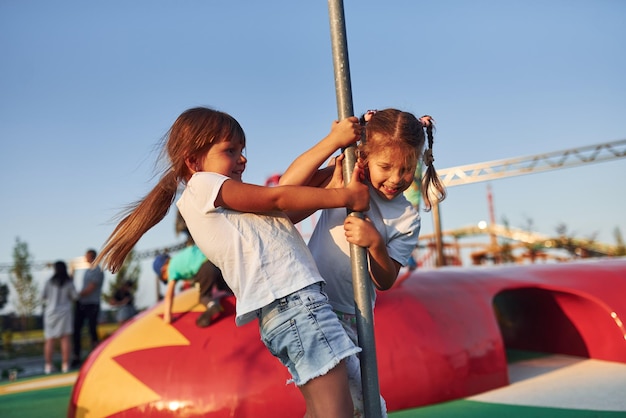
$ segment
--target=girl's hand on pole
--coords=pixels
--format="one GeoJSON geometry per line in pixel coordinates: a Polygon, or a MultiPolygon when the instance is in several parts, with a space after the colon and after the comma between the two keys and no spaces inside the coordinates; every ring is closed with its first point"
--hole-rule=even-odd
{"type": "Polygon", "coordinates": [[[353,171],[351,180],[346,188],[350,193],[348,204],[346,206],[347,208],[357,212],[363,212],[369,210],[369,187],[363,183],[364,175],[363,168],[358,164],[356,164],[353,171]]]}
{"type": "Polygon", "coordinates": [[[382,239],[380,235],[374,226],[368,218],[362,219],[356,216],[347,216],[344,222],[344,228],[346,239],[349,243],[365,248],[368,248],[372,246],[382,239]]]}
{"type": "Polygon", "coordinates": [[[344,159],[344,154],[340,154],[340,155],[332,159],[329,165],[334,164],[334,168],[332,176],[326,188],[339,188],[344,187],[343,172],[342,167],[342,163],[344,159]]]}
{"type": "Polygon", "coordinates": [[[356,143],[361,137],[362,128],[358,119],[354,115],[340,121],[334,121],[331,128],[331,131],[328,136],[332,139],[336,149],[342,149],[356,143]]]}

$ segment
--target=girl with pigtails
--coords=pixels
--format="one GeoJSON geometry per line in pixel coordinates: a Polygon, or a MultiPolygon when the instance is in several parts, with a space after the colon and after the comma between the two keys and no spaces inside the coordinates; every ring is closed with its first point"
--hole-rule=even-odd
{"type": "MultiPolygon", "coordinates": [[[[226,282],[236,297],[236,324],[241,325],[253,320],[258,320],[261,337],[268,350],[288,368],[306,403],[306,417],[352,417],[353,409],[345,361],[360,351],[344,330],[322,290],[323,280],[304,241],[284,211],[309,211],[332,208],[349,208],[356,211],[368,210],[369,204],[368,187],[361,182],[363,171],[357,168],[348,187],[339,180],[337,189],[296,186],[265,187],[244,183],[242,177],[247,160],[243,153],[246,142],[244,131],[236,120],[226,113],[206,108],[194,108],[181,113],[166,136],[163,149],[168,158],[167,170],[158,183],[146,197],[131,207],[108,239],[96,263],[101,262],[114,273],[119,269],[127,255],[143,234],[164,218],[175,198],[180,183],[185,187],[176,204],[195,243],[210,261],[220,269],[226,282]]],[[[360,134],[360,128],[347,121],[334,126],[329,136],[336,142],[353,142],[360,134]]],[[[341,177],[341,167],[338,163],[334,177],[341,177]]]]}
{"type": "MultiPolygon", "coordinates": [[[[426,210],[430,210],[433,197],[439,201],[445,199],[445,189],[439,180],[433,164],[433,139],[434,121],[430,116],[416,117],[410,113],[391,108],[378,111],[367,111],[360,120],[355,117],[346,118],[353,124],[361,124],[365,131],[364,139],[357,145],[357,165],[364,168],[366,182],[370,191],[370,210],[364,213],[364,219],[347,215],[344,209],[327,209],[322,211],[308,244],[322,276],[326,282],[326,291],[334,310],[353,341],[357,344],[357,333],[350,253],[350,243],[367,249],[368,263],[371,280],[372,307],[375,301],[375,289],[388,290],[393,286],[400,270],[408,261],[417,245],[420,226],[420,218],[418,212],[403,194],[413,182],[418,160],[422,159],[427,169],[421,186],[426,210]]],[[[356,143],[353,137],[329,135],[298,157],[281,177],[279,185],[315,185],[321,187],[338,187],[332,167],[319,169],[323,163],[335,152],[356,143]]],[[[355,409],[354,417],[363,417],[363,399],[359,361],[353,358],[347,361],[351,392],[355,409]]],[[[301,219],[311,213],[293,214],[292,219],[301,219]]],[[[386,416],[385,401],[381,398],[382,413],[386,416]]]]}

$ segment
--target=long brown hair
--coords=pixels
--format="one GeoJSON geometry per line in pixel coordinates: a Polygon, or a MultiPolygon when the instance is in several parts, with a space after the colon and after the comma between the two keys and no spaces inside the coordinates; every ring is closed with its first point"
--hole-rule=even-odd
{"type": "Polygon", "coordinates": [[[225,141],[236,141],[245,144],[245,134],[240,124],[231,116],[226,113],[204,107],[197,107],[185,111],[176,120],[162,141],[160,159],[168,161],[155,187],[142,199],[129,205],[119,216],[121,220],[107,240],[95,263],[102,262],[104,267],[114,273],[120,268],[128,254],[143,235],[165,217],[176,197],[178,186],[186,184],[192,174],[186,164],[188,158],[207,152],[214,143],[225,141]]]}
{"type": "Polygon", "coordinates": [[[434,139],[434,122],[432,118],[426,115],[418,119],[413,114],[396,109],[390,108],[384,110],[370,111],[361,116],[360,121],[365,127],[365,138],[359,146],[359,156],[365,160],[368,156],[390,146],[398,146],[403,150],[401,158],[405,160],[405,165],[415,167],[419,158],[422,157],[426,166],[426,172],[422,178],[421,189],[426,211],[430,210],[432,206],[432,197],[439,202],[445,199],[446,191],[437,174],[433,163],[432,150],[434,139]],[[424,150],[426,139],[428,139],[428,148],[424,150]]]}

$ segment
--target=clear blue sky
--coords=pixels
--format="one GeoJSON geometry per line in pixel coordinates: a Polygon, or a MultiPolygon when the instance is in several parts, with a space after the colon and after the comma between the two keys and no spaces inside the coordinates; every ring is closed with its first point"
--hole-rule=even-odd
{"type": "MultiPolygon", "coordinates": [[[[11,263],[16,236],[27,243],[35,261],[67,260],[82,255],[88,247],[100,247],[115,225],[110,220],[125,205],[143,196],[154,184],[155,145],[183,109],[204,104],[230,113],[242,123],[248,137],[246,181],[261,184],[271,174],[283,171],[292,159],[326,134],[337,115],[327,1],[98,1],[0,1],[0,162],[2,206],[0,220],[0,264],[11,263]]],[[[441,168],[542,153],[626,138],[626,2],[621,0],[441,1],[349,1],[345,3],[354,110],[359,114],[371,108],[397,107],[420,115],[428,113],[437,120],[435,166],[441,168]]],[[[511,226],[523,227],[532,218],[535,230],[550,236],[561,222],[578,235],[613,244],[615,227],[626,233],[626,159],[491,182],[497,219],[507,218],[511,226]]],[[[448,198],[441,207],[443,229],[453,229],[488,219],[486,183],[450,188],[448,198]]],[[[174,232],[174,219],[171,215],[141,239],[136,249],[143,251],[181,242],[174,232]]],[[[145,306],[155,303],[154,275],[147,260],[144,265],[138,304],[145,306]]],[[[431,215],[424,214],[422,233],[433,232],[431,215]]],[[[52,271],[37,271],[37,280],[43,281],[52,271]]],[[[8,282],[7,272],[0,272],[0,282],[8,282]]]]}

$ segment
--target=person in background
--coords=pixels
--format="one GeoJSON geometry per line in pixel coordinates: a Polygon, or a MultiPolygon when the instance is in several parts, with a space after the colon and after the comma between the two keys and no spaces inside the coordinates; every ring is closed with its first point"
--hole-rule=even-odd
{"type": "Polygon", "coordinates": [[[130,280],[126,280],[119,289],[116,290],[109,302],[110,305],[116,308],[116,320],[119,326],[121,325],[133,317],[137,312],[134,303],[134,282],[130,280]]]}
{"type": "Polygon", "coordinates": [[[44,307],[44,336],[45,340],[44,351],[44,356],[45,364],[44,368],[45,374],[50,374],[53,370],[52,360],[55,340],[60,340],[62,363],[61,371],[64,373],[69,370],[70,345],[71,343],[70,336],[72,332],[73,320],[72,303],[78,296],[71,277],[68,273],[66,263],[62,261],[57,261],[54,265],[54,274],[45,284],[42,293],[42,300],[44,307]]]}
{"type": "Polygon", "coordinates": [[[99,265],[94,263],[97,253],[94,249],[88,249],[85,255],[85,258],[90,267],[85,271],[82,288],[79,293],[79,297],[75,305],[73,337],[73,357],[71,367],[78,367],[81,363],[81,353],[82,349],[81,344],[83,326],[87,321],[89,335],[91,340],[91,349],[95,348],[99,341],[97,331],[97,327],[100,310],[101,296],[104,279],[104,275],[102,270],[99,265]]]}
{"type": "Polygon", "coordinates": [[[167,254],[161,254],[156,257],[153,264],[153,268],[160,280],[168,284],[164,300],[164,321],[169,325],[172,321],[172,309],[175,290],[177,283],[181,281],[193,282],[199,292],[199,303],[207,308],[196,320],[196,325],[201,328],[208,327],[216,315],[223,311],[220,301],[221,297],[233,293],[224,280],[219,269],[211,263],[195,244],[186,247],[172,257],[167,254]]]}

